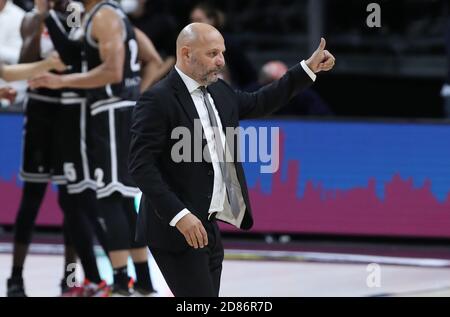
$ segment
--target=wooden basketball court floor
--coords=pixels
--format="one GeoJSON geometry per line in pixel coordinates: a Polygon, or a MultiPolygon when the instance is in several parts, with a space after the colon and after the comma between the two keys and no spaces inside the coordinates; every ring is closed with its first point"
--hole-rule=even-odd
{"type": "MultiPolygon", "coordinates": [[[[277,297],[281,296],[292,297],[353,297],[376,296],[450,296],[450,260],[433,258],[415,258],[322,252],[264,251],[226,249],[221,288],[221,297],[277,297]]],[[[62,246],[58,244],[32,244],[25,264],[24,275],[26,290],[29,296],[59,296],[59,282],[62,276],[63,265],[62,246]]],[[[6,280],[9,275],[12,259],[11,252],[12,248],[11,243],[3,242],[0,246],[0,296],[6,296],[6,280]]],[[[157,296],[172,296],[157,266],[149,253],[149,263],[154,284],[158,292],[157,296]]],[[[98,262],[102,277],[108,281],[112,280],[112,272],[107,258],[97,248],[98,262]]],[[[130,274],[135,275],[131,268],[130,274]]]]}

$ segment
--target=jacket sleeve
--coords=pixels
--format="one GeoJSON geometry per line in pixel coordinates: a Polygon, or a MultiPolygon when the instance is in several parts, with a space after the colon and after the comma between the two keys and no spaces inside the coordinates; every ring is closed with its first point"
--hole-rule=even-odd
{"type": "Polygon", "coordinates": [[[181,210],[185,208],[185,206],[171,189],[160,170],[159,158],[168,145],[168,139],[170,135],[170,123],[166,108],[158,99],[155,93],[150,89],[139,99],[134,109],[133,114],[131,130],[131,138],[129,156],[129,171],[132,178],[136,184],[154,207],[158,217],[168,224],[173,217],[181,210]]]}
{"type": "Polygon", "coordinates": [[[312,80],[302,67],[299,62],[297,65],[289,69],[285,75],[282,78],[267,85],[255,92],[251,93],[239,91],[235,91],[237,98],[239,110],[239,119],[248,119],[262,117],[270,114],[288,103],[290,99],[302,90],[303,90],[310,86],[313,82],[312,80]]]}

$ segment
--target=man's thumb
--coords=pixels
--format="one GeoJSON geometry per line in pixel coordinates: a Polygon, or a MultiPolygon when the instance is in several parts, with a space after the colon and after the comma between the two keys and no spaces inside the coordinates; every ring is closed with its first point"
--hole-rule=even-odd
{"type": "Polygon", "coordinates": [[[319,51],[323,51],[325,48],[326,44],[326,40],[322,37],[318,48],[317,50],[319,51]]]}

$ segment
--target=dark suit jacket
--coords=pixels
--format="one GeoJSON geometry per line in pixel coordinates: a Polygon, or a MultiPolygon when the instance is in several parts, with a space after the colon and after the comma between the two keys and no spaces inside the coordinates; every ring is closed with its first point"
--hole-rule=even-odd
{"type": "MultiPolygon", "coordinates": [[[[186,208],[202,221],[206,223],[212,195],[214,175],[212,164],[206,161],[198,162],[174,162],[171,156],[172,147],[180,140],[171,138],[172,129],[185,126],[194,135],[194,119],[199,119],[194,103],[184,83],[174,68],[167,76],[142,95],[134,109],[131,133],[132,134],[129,157],[129,171],[136,184],[143,193],[139,213],[136,236],[138,240],[145,239],[150,247],[174,250],[181,250],[189,246],[177,228],[168,224],[182,209],[186,208]]],[[[221,79],[207,88],[213,98],[224,129],[228,127],[237,127],[240,120],[261,117],[269,114],[288,103],[289,99],[301,90],[309,86],[313,82],[299,64],[292,68],[280,79],[254,93],[235,91],[221,79]]],[[[235,166],[246,207],[245,215],[241,224],[241,229],[251,229],[253,220],[244,172],[241,164],[235,158],[235,166]]],[[[237,142],[234,142],[236,152],[237,142]]],[[[203,147],[207,142],[203,140],[203,147]]]]}

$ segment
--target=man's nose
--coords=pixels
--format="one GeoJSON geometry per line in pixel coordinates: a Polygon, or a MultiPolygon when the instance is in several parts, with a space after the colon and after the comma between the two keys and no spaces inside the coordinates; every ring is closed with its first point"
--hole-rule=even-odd
{"type": "Polygon", "coordinates": [[[225,59],[223,55],[224,54],[219,54],[221,55],[217,57],[216,62],[216,66],[224,66],[225,64],[225,59]]]}

